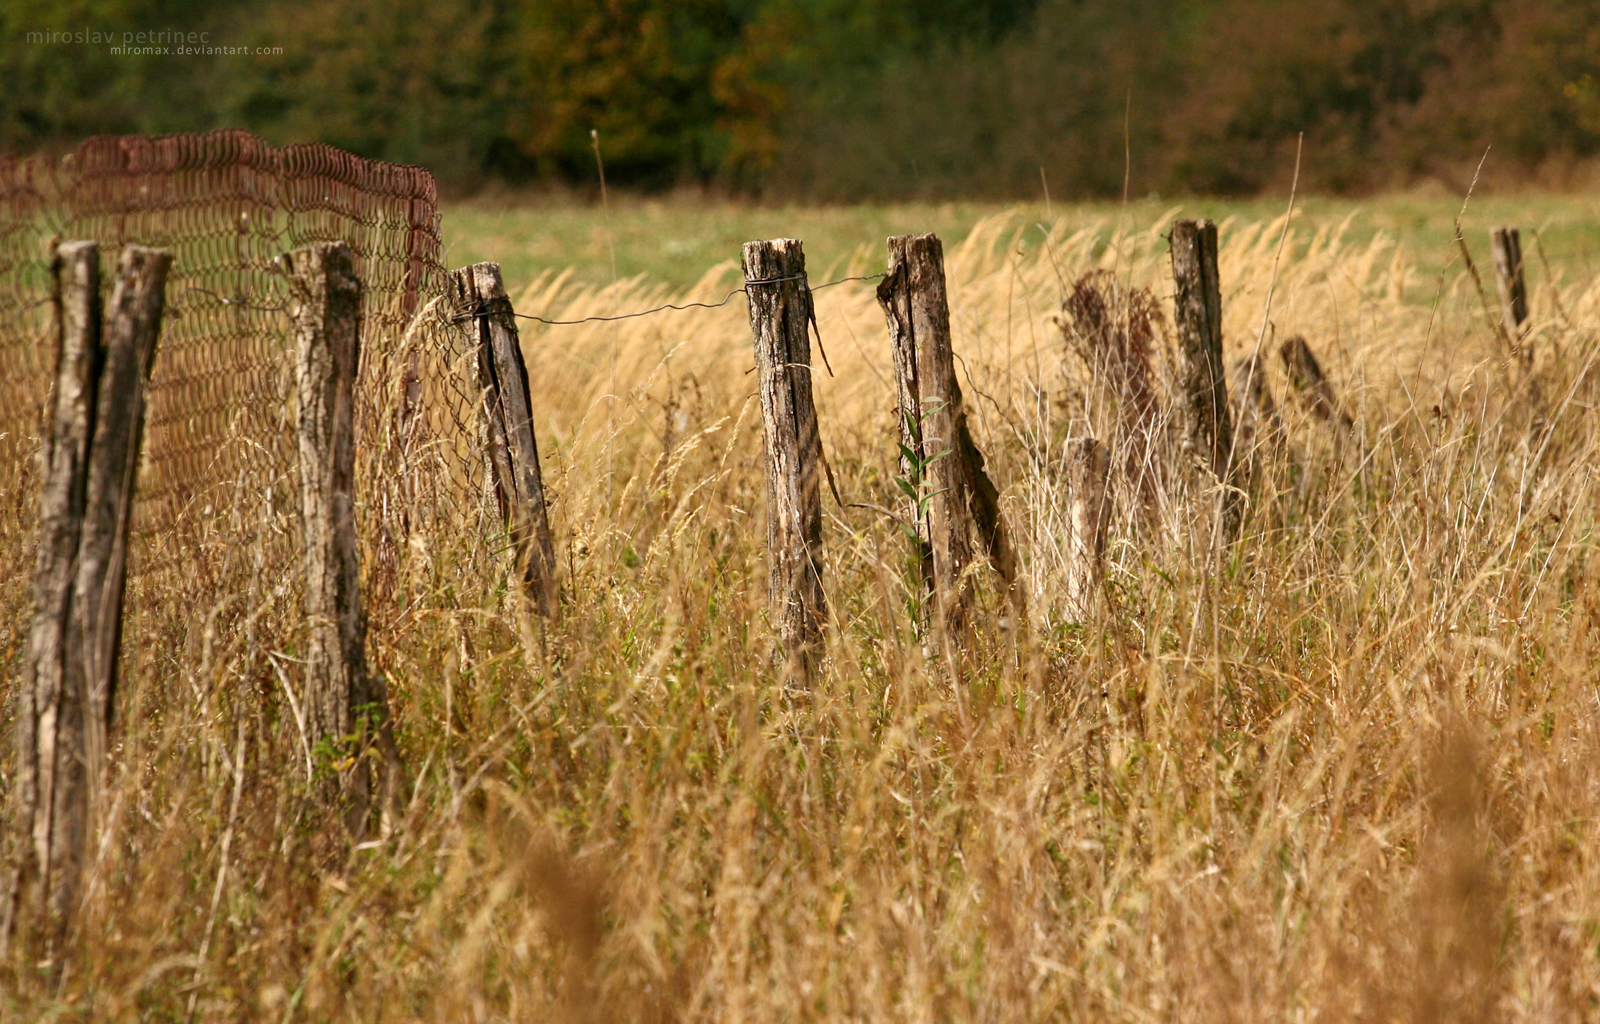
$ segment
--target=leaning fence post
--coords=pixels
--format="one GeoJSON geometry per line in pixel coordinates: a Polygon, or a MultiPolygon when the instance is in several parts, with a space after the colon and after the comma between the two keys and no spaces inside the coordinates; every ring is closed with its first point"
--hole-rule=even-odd
{"type": "Polygon", "coordinates": [[[911,493],[912,517],[931,554],[933,577],[930,581],[943,630],[957,636],[964,627],[973,592],[969,567],[980,545],[1010,589],[1014,584],[1014,574],[998,509],[997,493],[984,471],[982,457],[971,438],[954,367],[942,243],[930,233],[889,237],[887,272],[876,293],[888,323],[896,383],[903,481],[911,493]]]}
{"type": "Polygon", "coordinates": [[[1103,579],[1103,560],[1110,510],[1108,487],[1109,477],[1109,456],[1106,446],[1093,437],[1068,440],[1063,459],[1068,502],[1067,568],[1065,594],[1066,615],[1073,621],[1084,622],[1090,617],[1094,597],[1103,579]]]}
{"type": "Polygon", "coordinates": [[[51,948],[64,932],[74,904],[105,766],[121,634],[127,540],[142,436],[144,398],[160,328],[170,253],[130,245],[121,256],[108,329],[102,325],[98,246],[91,241],[60,244],[54,258],[57,353],[55,403],[44,448],[34,612],[18,709],[18,817],[28,832],[23,865],[4,916],[7,935],[18,899],[42,914],[43,934],[51,948]]]}
{"type": "Polygon", "coordinates": [[[1237,529],[1240,509],[1239,495],[1232,485],[1230,470],[1232,435],[1222,350],[1222,312],[1217,262],[1218,240],[1216,224],[1209,220],[1175,222],[1171,236],[1171,257],[1176,290],[1176,324],[1181,352],[1180,387],[1184,411],[1185,441],[1224,489],[1223,510],[1229,536],[1237,529]]]}
{"type": "Polygon", "coordinates": [[[342,241],[301,248],[283,257],[291,282],[291,312],[296,343],[299,456],[304,534],[305,610],[309,629],[306,678],[307,732],[336,775],[338,796],[347,830],[357,839],[365,833],[373,796],[372,769],[367,755],[388,714],[381,687],[368,677],[354,510],[354,387],[359,357],[363,286],[356,274],[351,249],[342,241]]]}
{"type": "Polygon", "coordinates": [[[1493,228],[1491,232],[1492,249],[1500,298],[1508,336],[1520,340],[1529,316],[1519,229],[1513,225],[1493,228]]]}
{"type": "Polygon", "coordinates": [[[448,279],[452,306],[464,312],[475,326],[488,460],[492,468],[501,515],[509,525],[526,589],[539,613],[549,620],[558,612],[556,568],[532,416],[529,383],[512,305],[503,285],[499,263],[485,262],[452,271],[448,279]]]}
{"type": "Polygon", "coordinates": [[[813,316],[801,241],[794,239],[746,242],[742,253],[764,428],[768,484],[769,607],[786,671],[805,684],[812,680],[822,653],[826,600],[822,584],[820,473],[820,442],[812,389],[808,328],[813,316]]]}
{"type": "Polygon", "coordinates": [[[1298,393],[1300,400],[1318,419],[1326,421],[1336,418],[1346,427],[1353,425],[1352,417],[1340,408],[1333,386],[1326,376],[1308,343],[1302,335],[1294,335],[1284,341],[1280,348],[1280,353],[1290,385],[1298,393]]]}

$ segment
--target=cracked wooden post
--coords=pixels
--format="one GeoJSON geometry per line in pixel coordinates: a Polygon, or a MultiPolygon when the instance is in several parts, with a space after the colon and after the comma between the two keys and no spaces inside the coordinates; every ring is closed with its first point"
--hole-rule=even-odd
{"type": "Polygon", "coordinates": [[[1066,614],[1072,621],[1083,622],[1088,620],[1103,577],[1104,552],[1110,516],[1109,485],[1109,456],[1106,446],[1093,437],[1068,440],[1063,458],[1068,504],[1067,572],[1064,599],[1066,614]]]}
{"type": "Polygon", "coordinates": [[[1222,351],[1222,314],[1217,260],[1218,240],[1216,225],[1209,220],[1175,222],[1171,235],[1171,258],[1176,289],[1175,318],[1181,354],[1180,385],[1185,443],[1223,489],[1222,506],[1227,536],[1235,536],[1242,506],[1231,477],[1232,432],[1222,351]]]}
{"type": "Polygon", "coordinates": [[[105,361],[101,373],[93,437],[90,446],[86,500],[75,597],[75,615],[81,640],[85,689],[85,749],[92,767],[90,797],[97,798],[100,776],[108,751],[108,732],[116,686],[127,563],[127,543],[142,443],[146,391],[152,369],[163,316],[165,283],[174,258],[170,252],[130,244],[123,250],[104,330],[105,361]]]}
{"type": "Polygon", "coordinates": [[[120,647],[128,536],[143,431],[145,395],[159,335],[171,253],[130,245],[121,256],[108,325],[102,324],[98,246],[92,242],[69,242],[58,246],[53,263],[57,352],[54,406],[44,447],[34,611],[18,708],[17,817],[27,832],[22,865],[5,909],[4,937],[9,937],[19,902],[39,917],[32,931],[44,944],[44,958],[52,959],[75,906],[106,765],[120,647]]]}
{"type": "Polygon", "coordinates": [[[359,358],[363,286],[355,272],[353,256],[347,244],[333,241],[295,250],[283,258],[291,281],[291,314],[296,344],[299,456],[304,537],[305,609],[308,626],[305,706],[307,734],[325,770],[332,774],[329,796],[338,802],[346,828],[357,839],[365,835],[373,804],[374,788],[370,751],[388,717],[381,685],[369,677],[364,652],[365,633],[354,510],[354,388],[359,358]]]}
{"type": "Polygon", "coordinates": [[[511,302],[504,288],[499,263],[486,262],[454,270],[448,278],[451,305],[467,314],[476,328],[478,381],[483,397],[483,420],[487,459],[491,468],[501,515],[510,530],[524,587],[540,616],[553,620],[559,607],[556,568],[532,416],[528,377],[511,302]]]}
{"type": "Polygon", "coordinates": [[[1491,238],[1498,290],[1502,306],[1502,322],[1508,336],[1520,343],[1529,315],[1519,231],[1514,225],[1492,228],[1491,238]]]}
{"type": "Polygon", "coordinates": [[[984,471],[984,460],[971,437],[954,366],[941,240],[931,233],[889,237],[887,272],[876,293],[887,318],[895,373],[901,449],[901,478],[910,489],[911,512],[931,564],[930,586],[943,630],[958,638],[965,630],[973,596],[972,561],[982,553],[1002,576],[1009,595],[1016,598],[1014,568],[998,509],[998,493],[984,471]]]}
{"type": "Polygon", "coordinates": [[[809,330],[813,315],[801,241],[794,239],[746,242],[742,254],[764,430],[768,485],[769,609],[786,680],[808,685],[815,676],[823,652],[826,599],[822,583],[820,472],[820,441],[812,390],[809,330]]]}

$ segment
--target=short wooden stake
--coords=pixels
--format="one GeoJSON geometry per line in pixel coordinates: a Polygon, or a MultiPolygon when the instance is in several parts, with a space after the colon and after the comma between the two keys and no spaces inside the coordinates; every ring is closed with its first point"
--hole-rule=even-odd
{"type": "Polygon", "coordinates": [[[1317,419],[1326,421],[1336,418],[1345,426],[1350,426],[1353,421],[1347,413],[1340,409],[1336,394],[1304,336],[1296,335],[1285,340],[1280,347],[1280,354],[1289,382],[1298,394],[1301,401],[1317,419]]]}
{"type": "Polygon", "coordinates": [[[1068,506],[1067,571],[1064,597],[1066,614],[1072,621],[1083,622],[1088,620],[1103,577],[1104,552],[1110,515],[1109,489],[1109,456],[1106,446],[1093,437],[1068,440],[1063,460],[1068,506]]]}
{"type": "Polygon", "coordinates": [[[499,264],[488,261],[453,271],[448,278],[451,305],[469,315],[475,327],[478,355],[478,383],[484,397],[483,418],[487,460],[491,467],[500,511],[511,532],[524,585],[537,612],[548,620],[556,617],[558,606],[556,567],[532,415],[528,376],[520,345],[513,306],[505,290],[499,264]]]}
{"type": "Polygon", "coordinates": [[[931,233],[889,237],[887,271],[877,293],[886,316],[895,371],[901,451],[901,478],[912,492],[911,515],[931,555],[932,578],[929,582],[945,630],[956,636],[964,629],[973,594],[971,563],[979,551],[987,556],[1010,590],[1015,582],[1014,568],[998,507],[998,494],[985,472],[983,458],[972,439],[954,366],[941,240],[931,233]]]}
{"type": "Polygon", "coordinates": [[[354,388],[359,357],[363,286],[355,271],[353,255],[345,242],[332,242],[295,250],[283,258],[291,281],[291,314],[296,342],[299,454],[304,535],[305,609],[308,625],[306,702],[309,739],[335,780],[336,795],[347,830],[357,839],[365,835],[373,804],[373,777],[369,752],[388,719],[382,688],[368,675],[354,508],[354,388]]]}
{"type": "Polygon", "coordinates": [[[742,254],[764,429],[768,484],[769,610],[788,678],[808,685],[817,671],[823,650],[826,603],[822,577],[820,474],[820,442],[812,389],[809,329],[813,316],[802,245],[796,238],[746,242],[742,254]]]}
{"type": "Polygon", "coordinates": [[[170,253],[129,245],[120,260],[108,327],[102,325],[98,246],[91,241],[58,245],[54,259],[57,359],[54,405],[44,449],[35,602],[18,708],[18,817],[27,832],[23,863],[4,914],[4,936],[9,936],[18,902],[40,914],[46,959],[52,955],[74,910],[106,764],[121,636],[128,536],[143,429],[145,393],[159,336],[170,253]]]}
{"type": "Polygon", "coordinates": [[[1233,484],[1230,467],[1232,432],[1222,351],[1222,311],[1217,263],[1218,241],[1216,225],[1210,220],[1184,221],[1175,222],[1171,236],[1171,257],[1176,290],[1176,324],[1181,353],[1180,388],[1184,412],[1185,443],[1224,488],[1223,510],[1230,537],[1237,529],[1240,506],[1239,495],[1233,484]]]}
{"type": "Polygon", "coordinates": [[[1498,288],[1503,312],[1503,323],[1509,337],[1519,340],[1524,333],[1529,314],[1519,230],[1514,225],[1493,228],[1490,234],[1498,288]]]}

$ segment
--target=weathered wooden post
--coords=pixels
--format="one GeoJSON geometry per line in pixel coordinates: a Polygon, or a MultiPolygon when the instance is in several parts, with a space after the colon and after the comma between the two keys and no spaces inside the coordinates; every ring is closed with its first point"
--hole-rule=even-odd
{"type": "Polygon", "coordinates": [[[1087,621],[1102,580],[1105,542],[1110,515],[1109,482],[1109,456],[1106,446],[1093,437],[1068,440],[1063,460],[1068,503],[1068,521],[1067,568],[1065,594],[1066,614],[1076,622],[1087,621]]]}
{"type": "MultiPolygon", "coordinates": [[[[103,766],[108,749],[107,734],[115,691],[127,563],[127,546],[143,433],[146,389],[152,370],[164,307],[165,283],[174,258],[169,252],[131,245],[122,252],[104,333],[105,362],[101,372],[94,432],[91,440],[82,539],[79,546],[75,601],[81,646],[85,683],[85,747],[90,765],[103,766]]],[[[91,797],[97,797],[100,774],[91,771],[91,797]]]]}
{"type": "Polygon", "coordinates": [[[92,242],[69,242],[58,246],[53,263],[57,362],[54,403],[44,449],[35,602],[18,708],[18,819],[27,832],[22,869],[13,888],[13,907],[5,908],[7,934],[16,901],[38,913],[49,959],[73,911],[105,768],[121,634],[127,542],[144,419],[144,399],[160,329],[170,253],[129,245],[120,260],[108,329],[102,325],[98,245],[92,242]]]}
{"type": "Polygon", "coordinates": [[[369,754],[388,715],[382,690],[368,675],[364,649],[365,639],[354,510],[354,388],[359,357],[363,286],[355,272],[353,256],[345,242],[332,242],[302,248],[282,257],[291,282],[291,312],[296,344],[299,456],[304,537],[305,609],[309,629],[306,678],[307,732],[332,773],[346,828],[356,839],[365,834],[373,802],[373,774],[369,754]]]}
{"type": "Polygon", "coordinates": [[[532,416],[528,377],[511,302],[504,288],[498,263],[486,262],[452,271],[447,282],[453,307],[464,312],[476,329],[479,386],[482,392],[487,452],[501,514],[510,529],[524,585],[539,614],[553,620],[558,610],[556,568],[532,416]]]}
{"type": "Polygon", "coordinates": [[[821,515],[818,423],[813,399],[808,329],[814,315],[801,240],[793,239],[746,242],[742,257],[755,354],[767,460],[768,494],[769,608],[787,678],[807,685],[814,678],[823,652],[826,599],[822,583],[821,515]]]}
{"type": "Polygon", "coordinates": [[[1349,427],[1353,422],[1348,414],[1340,409],[1332,384],[1327,378],[1304,336],[1296,335],[1285,340],[1279,349],[1289,382],[1298,394],[1301,401],[1317,419],[1325,421],[1337,418],[1342,425],[1349,427]]]}
{"type": "Polygon", "coordinates": [[[910,491],[911,516],[930,551],[933,577],[929,582],[944,631],[958,637],[965,626],[974,587],[969,567],[979,551],[988,557],[1010,591],[1014,584],[1014,569],[998,508],[998,493],[984,471],[983,458],[971,437],[953,362],[946,282],[941,241],[932,233],[889,237],[887,272],[878,289],[878,299],[886,315],[895,371],[901,451],[900,470],[910,491]]]}
{"type": "Polygon", "coordinates": [[[1491,229],[1492,250],[1502,310],[1503,323],[1508,337],[1520,342],[1529,316],[1519,229],[1514,226],[1503,226],[1491,229]]]}
{"type": "Polygon", "coordinates": [[[1222,507],[1229,537],[1237,531],[1241,503],[1231,475],[1232,432],[1222,351],[1222,311],[1217,263],[1218,241],[1216,225],[1209,220],[1175,222],[1171,235],[1171,257],[1176,290],[1176,324],[1181,352],[1180,385],[1185,442],[1223,489],[1222,507]]]}

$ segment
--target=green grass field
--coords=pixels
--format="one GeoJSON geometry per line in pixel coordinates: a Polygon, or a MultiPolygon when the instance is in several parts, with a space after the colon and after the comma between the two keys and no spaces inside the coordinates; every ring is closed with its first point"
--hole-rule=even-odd
{"type": "MultiPolygon", "coordinates": [[[[737,259],[744,240],[793,236],[804,240],[813,276],[856,260],[881,263],[884,237],[893,234],[934,230],[948,246],[960,241],[979,219],[1012,212],[1020,225],[1053,223],[1059,228],[1104,225],[1106,232],[1120,223],[1135,230],[1171,215],[1252,222],[1281,216],[1288,197],[1242,201],[1143,198],[1129,203],[990,204],[964,203],[821,207],[765,207],[688,198],[613,197],[609,215],[599,206],[552,200],[504,198],[454,204],[442,212],[448,266],[488,260],[499,261],[512,294],[543,272],[571,269],[577,281],[601,285],[613,280],[612,251],[618,279],[640,275],[675,288],[688,287],[719,262],[737,259]]],[[[1311,229],[1348,222],[1347,240],[1358,245],[1380,231],[1392,237],[1422,264],[1445,261],[1463,198],[1438,190],[1358,200],[1299,197],[1296,226],[1311,229]]],[[[1539,232],[1551,262],[1587,279],[1600,264],[1600,196],[1476,196],[1468,204],[1462,230],[1477,255],[1485,255],[1488,227],[1510,222],[1539,232]]],[[[1036,244],[1044,234],[1038,228],[1022,233],[1022,244],[1036,244]]],[[[1531,262],[1537,258],[1530,240],[1524,240],[1531,262]]]]}

